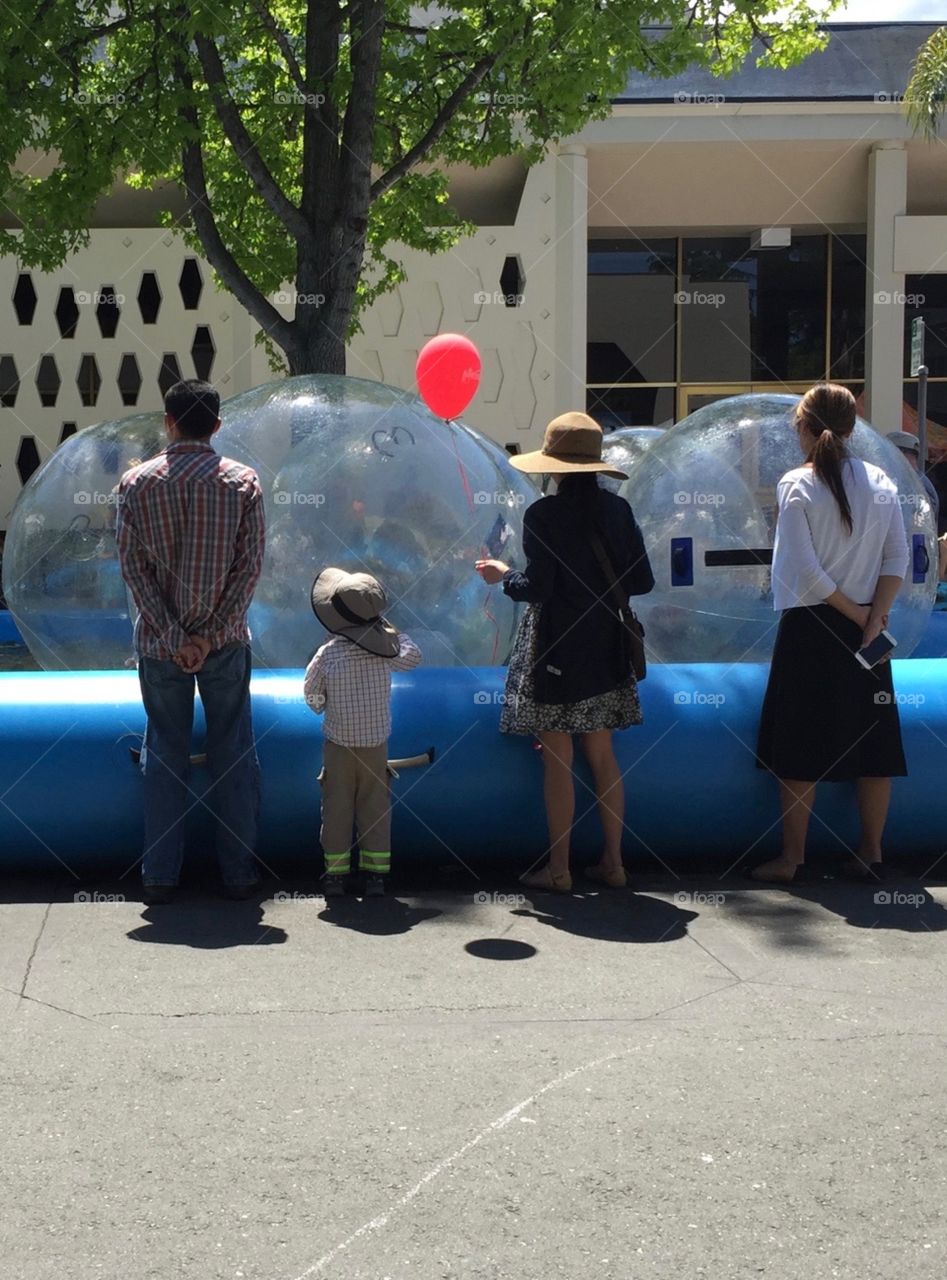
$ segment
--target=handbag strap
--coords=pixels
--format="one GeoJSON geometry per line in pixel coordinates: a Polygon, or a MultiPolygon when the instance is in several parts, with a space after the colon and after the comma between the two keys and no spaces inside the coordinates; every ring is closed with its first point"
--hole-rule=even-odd
{"type": "Polygon", "coordinates": [[[588,529],[588,536],[590,544],[606,579],[611,594],[617,606],[620,617],[624,620],[630,611],[628,600],[624,597],[612,564],[600,535],[595,529],[588,529]]]}

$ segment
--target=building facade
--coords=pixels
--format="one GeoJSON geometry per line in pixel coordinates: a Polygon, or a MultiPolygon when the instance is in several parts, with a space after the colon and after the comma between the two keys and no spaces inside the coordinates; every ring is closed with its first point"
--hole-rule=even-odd
{"type": "MultiPolygon", "coordinates": [[[[916,51],[934,28],[930,24],[892,23],[833,27],[828,49],[787,72],[748,67],[724,82],[701,72],[662,82],[634,76],[609,117],[556,147],[528,173],[513,159],[455,177],[452,198],[479,230],[442,256],[403,252],[407,281],[371,307],[349,349],[348,373],[413,389],[416,352],[431,335],[450,330],[468,333],[483,353],[483,383],[466,419],[506,446],[536,447],[548,418],[581,405],[607,425],[668,423],[721,396],[762,389],[797,392],[825,377],[850,385],[868,419],[881,431],[916,427],[917,382],[908,365],[909,325],[918,314],[926,320],[930,435],[935,454],[947,441],[947,281],[947,145],[917,140],[906,123],[901,99],[916,51]]],[[[21,485],[70,433],[92,423],[160,408],[162,391],[179,376],[208,376],[226,397],[275,377],[243,307],[215,286],[210,267],[154,221],[161,198],[141,199],[119,191],[103,204],[87,245],[54,274],[21,269],[13,258],[0,259],[0,527],[5,527],[21,485]]]]}

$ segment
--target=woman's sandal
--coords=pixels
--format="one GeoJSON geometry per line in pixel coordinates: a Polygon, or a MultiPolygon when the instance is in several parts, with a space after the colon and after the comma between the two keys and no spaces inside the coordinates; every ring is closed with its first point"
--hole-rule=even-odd
{"type": "Polygon", "coordinates": [[[548,864],[537,871],[526,873],[519,878],[519,882],[525,887],[564,894],[571,893],[572,889],[572,877],[568,872],[553,876],[548,864]]]}
{"type": "Polygon", "coordinates": [[[867,864],[857,858],[844,863],[841,869],[841,875],[846,879],[861,883],[884,883],[886,872],[885,863],[878,861],[867,864]]]}
{"type": "Polygon", "coordinates": [[[593,865],[585,868],[583,873],[587,878],[605,885],[610,888],[619,889],[627,887],[627,874],[624,867],[606,870],[597,865],[593,865]]]}
{"type": "Polygon", "coordinates": [[[791,885],[804,879],[806,873],[804,863],[789,867],[780,859],[774,859],[753,868],[747,872],[750,879],[763,883],[791,885]]]}

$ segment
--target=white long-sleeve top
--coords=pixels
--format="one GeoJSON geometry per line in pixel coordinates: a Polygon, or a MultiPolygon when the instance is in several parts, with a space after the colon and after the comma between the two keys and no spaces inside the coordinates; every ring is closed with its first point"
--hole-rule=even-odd
{"type": "Polygon", "coordinates": [[[772,568],[774,608],[778,611],[793,607],[818,605],[837,589],[860,605],[872,602],[880,575],[905,576],[910,560],[896,486],[880,468],[856,458],[846,458],[842,465],[843,481],[854,524],[851,534],[844,525],[834,496],[809,465],[786,472],[777,487],[778,509],[772,568]]]}

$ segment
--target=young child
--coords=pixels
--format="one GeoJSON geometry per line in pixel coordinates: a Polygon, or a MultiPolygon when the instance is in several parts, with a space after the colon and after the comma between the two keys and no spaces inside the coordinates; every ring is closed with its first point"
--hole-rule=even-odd
{"type": "Polygon", "coordinates": [[[364,896],[384,895],[384,878],[390,870],[390,801],[387,759],[390,722],[391,671],[409,671],[421,661],[421,652],[406,634],[400,634],[382,615],[388,603],[383,587],[371,575],[327,567],[317,577],[312,588],[312,607],[321,624],[334,635],[316,653],[305,672],[305,698],[315,713],[325,712],[321,840],[326,862],[325,893],[327,897],[344,894],[344,878],[349,874],[353,829],[357,829],[360,871],[365,875],[364,896]]]}

